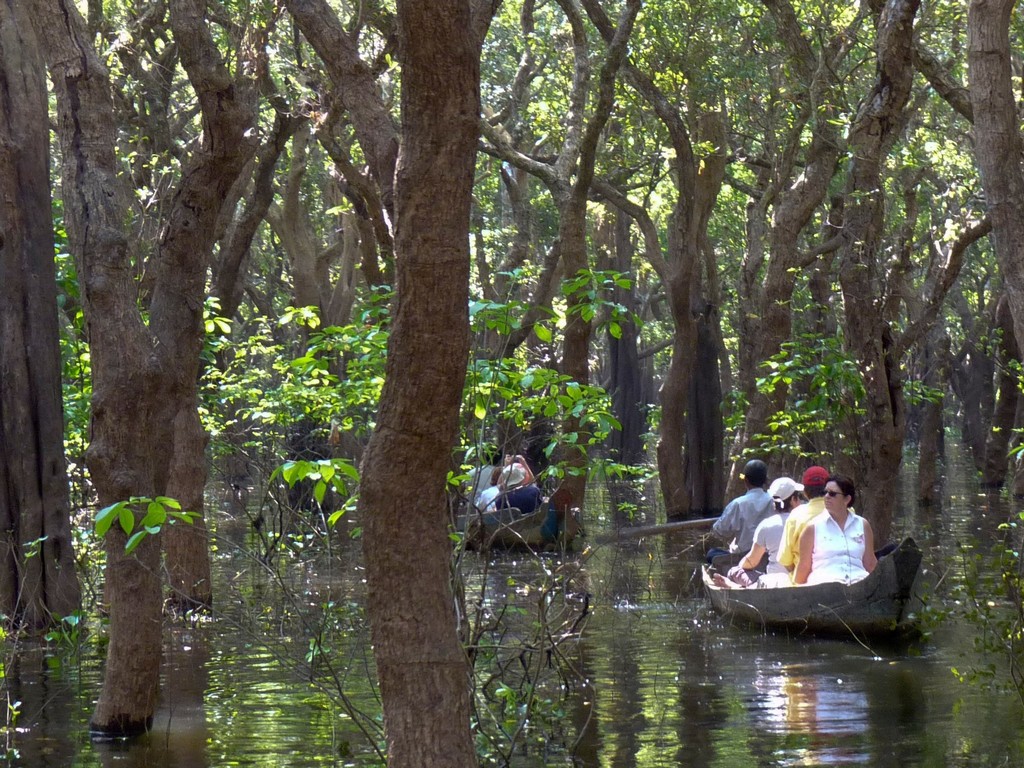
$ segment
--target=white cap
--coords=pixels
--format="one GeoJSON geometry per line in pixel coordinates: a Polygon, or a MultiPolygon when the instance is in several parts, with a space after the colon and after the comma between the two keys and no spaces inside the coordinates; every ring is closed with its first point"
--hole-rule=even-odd
{"type": "Polygon", "coordinates": [[[768,491],[769,495],[778,498],[783,501],[791,497],[794,493],[799,492],[804,490],[804,486],[789,477],[779,477],[772,482],[768,491]]]}

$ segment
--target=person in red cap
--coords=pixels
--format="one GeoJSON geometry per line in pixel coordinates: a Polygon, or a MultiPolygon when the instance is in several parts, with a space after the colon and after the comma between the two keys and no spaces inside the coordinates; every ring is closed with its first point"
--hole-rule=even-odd
{"type": "Polygon", "coordinates": [[[803,474],[802,483],[808,502],[794,509],[786,521],[778,557],[778,563],[783,566],[793,575],[800,556],[800,536],[805,528],[815,517],[825,512],[824,497],[825,488],[830,476],[829,471],[821,466],[815,465],[808,468],[803,474]]]}

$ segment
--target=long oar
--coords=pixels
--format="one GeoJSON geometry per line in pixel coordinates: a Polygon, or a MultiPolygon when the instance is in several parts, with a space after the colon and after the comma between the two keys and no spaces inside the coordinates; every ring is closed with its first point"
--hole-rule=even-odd
{"type": "Polygon", "coordinates": [[[596,543],[601,544],[619,540],[665,534],[676,531],[689,529],[698,530],[710,527],[719,518],[714,517],[672,522],[661,524],[637,527],[625,527],[596,538],[596,543]]]}

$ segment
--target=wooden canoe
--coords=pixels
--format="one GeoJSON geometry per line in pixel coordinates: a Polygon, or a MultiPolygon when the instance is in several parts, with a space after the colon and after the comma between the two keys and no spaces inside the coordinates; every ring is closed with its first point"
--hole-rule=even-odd
{"type": "Polygon", "coordinates": [[[774,588],[722,588],[715,585],[709,567],[703,566],[703,579],[706,592],[715,610],[721,614],[740,623],[791,632],[866,637],[898,634],[912,629],[914,619],[912,612],[919,604],[913,588],[923,555],[913,539],[907,538],[890,554],[880,559],[875,569],[867,578],[850,585],[836,583],[774,588]]]}
{"type": "Polygon", "coordinates": [[[557,548],[569,548],[581,529],[578,516],[578,509],[571,506],[571,498],[561,493],[556,493],[533,513],[524,516],[515,508],[506,508],[484,513],[474,511],[458,516],[455,523],[457,530],[463,534],[466,548],[484,550],[498,548],[525,548],[534,549],[557,548]]]}

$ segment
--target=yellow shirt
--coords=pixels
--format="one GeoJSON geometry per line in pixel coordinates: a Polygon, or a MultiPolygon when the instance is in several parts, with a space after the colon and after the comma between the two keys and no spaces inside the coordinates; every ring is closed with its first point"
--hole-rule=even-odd
{"type": "Polygon", "coordinates": [[[795,570],[799,556],[799,540],[803,531],[814,518],[825,511],[824,497],[815,497],[797,508],[791,513],[786,522],[778,555],[777,562],[788,569],[795,570]]]}

